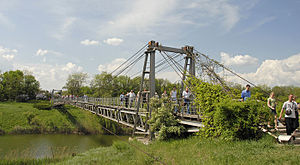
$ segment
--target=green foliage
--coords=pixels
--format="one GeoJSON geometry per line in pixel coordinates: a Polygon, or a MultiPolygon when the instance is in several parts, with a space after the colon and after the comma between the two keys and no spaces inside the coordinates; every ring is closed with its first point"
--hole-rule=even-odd
{"type": "MultiPolygon", "coordinates": [[[[90,91],[86,88],[84,89],[88,95],[95,97],[118,97],[123,91],[126,95],[126,93],[131,91],[132,90],[136,93],[139,91],[140,87],[141,77],[136,77],[132,79],[130,77],[121,75],[122,76],[114,76],[106,72],[103,72],[100,74],[95,75],[92,81],[90,87],[90,91]]],[[[165,79],[156,79],[155,81],[156,89],[157,94],[158,92],[159,97],[163,92],[165,90],[171,91],[174,85],[167,80],[165,79]]],[[[146,85],[143,87],[147,90],[150,88],[146,85]]]]}
{"type": "Polygon", "coordinates": [[[185,132],[185,128],[181,125],[180,126],[179,122],[172,113],[172,111],[170,103],[166,102],[166,100],[154,98],[152,98],[150,102],[151,102],[150,105],[152,109],[152,116],[150,120],[149,121],[151,131],[155,133],[157,135],[157,139],[160,140],[167,140],[171,138],[179,137],[185,132]]]}
{"type": "Polygon", "coordinates": [[[48,164],[58,162],[64,160],[63,158],[58,158],[60,159],[54,158],[56,159],[51,158],[35,159],[30,159],[27,158],[23,159],[16,159],[12,160],[6,159],[0,159],[0,164],[9,165],[25,165],[30,164],[37,165],[42,164],[40,165],[44,164],[48,164]]]}
{"type": "Polygon", "coordinates": [[[68,91],[68,95],[69,94],[77,96],[82,96],[83,94],[82,90],[81,90],[83,86],[83,84],[87,81],[85,80],[89,77],[88,76],[86,73],[80,72],[82,73],[74,73],[69,75],[65,86],[64,89],[65,87],[68,91]]]}
{"type": "Polygon", "coordinates": [[[97,134],[105,133],[102,129],[102,125],[106,127],[111,130],[115,130],[115,133],[119,133],[126,129],[121,128],[117,123],[99,117],[87,111],[67,105],[62,109],[57,109],[55,108],[50,111],[40,110],[33,107],[34,103],[17,103],[13,102],[7,103],[0,102],[0,128],[4,134],[10,134],[37,133],[64,133],[97,134]]]}
{"type": "Polygon", "coordinates": [[[29,99],[35,99],[36,95],[39,91],[40,84],[39,83],[35,78],[34,76],[30,75],[25,75],[24,78],[24,91],[27,96],[28,94],[29,99]]]}
{"type": "Polygon", "coordinates": [[[195,104],[198,108],[200,108],[202,114],[203,114],[205,118],[211,118],[213,114],[214,109],[215,111],[216,104],[225,99],[229,98],[229,96],[223,91],[221,86],[219,85],[213,85],[209,83],[203,81],[199,79],[193,78],[188,79],[188,81],[191,85],[191,89],[192,93],[196,96],[194,100],[195,104]]]}
{"type": "Polygon", "coordinates": [[[255,139],[260,137],[261,133],[258,127],[260,123],[264,122],[268,118],[269,114],[263,106],[265,104],[262,102],[258,102],[254,100],[250,100],[245,102],[238,102],[231,99],[226,99],[218,103],[214,113],[214,117],[212,123],[211,130],[212,136],[216,137],[220,137],[226,139],[234,140],[245,139],[255,139]]]}
{"type": "Polygon", "coordinates": [[[196,97],[194,101],[196,106],[200,109],[203,123],[206,126],[202,129],[200,129],[199,135],[206,137],[220,137],[224,139],[236,140],[239,139],[250,139],[259,137],[258,125],[263,121],[267,121],[268,112],[263,108],[264,102],[259,102],[251,100],[244,102],[238,102],[233,100],[223,91],[221,86],[208,83],[195,78],[188,80],[192,87],[192,91],[196,97]]]}
{"type": "MultiPolygon", "coordinates": [[[[205,138],[193,137],[186,139],[181,139],[165,141],[156,141],[149,145],[144,145],[135,141],[129,142],[146,152],[154,156],[166,164],[190,165],[209,164],[207,165],[220,164],[250,164],[254,165],[259,164],[299,164],[300,156],[299,154],[294,154],[300,152],[300,147],[287,145],[278,145],[272,136],[265,136],[258,140],[232,141],[225,141],[221,139],[213,138],[205,138]]],[[[118,147],[113,146],[109,147],[101,147],[90,150],[87,152],[57,163],[60,164],[65,165],[82,164],[98,164],[123,165],[136,164],[140,165],[151,164],[160,164],[159,162],[130,146],[126,147],[127,144],[118,144],[118,147]]]]}
{"type": "Polygon", "coordinates": [[[125,143],[120,141],[115,141],[117,142],[114,142],[112,146],[118,151],[120,152],[125,151],[130,149],[130,146],[129,145],[125,143]]]}
{"type": "Polygon", "coordinates": [[[51,104],[47,102],[37,102],[39,103],[34,103],[33,107],[38,109],[41,110],[51,110],[51,104]]]}
{"type": "Polygon", "coordinates": [[[9,100],[15,100],[18,98],[22,99],[25,95],[30,99],[34,99],[38,91],[40,86],[38,81],[36,80],[34,76],[28,74],[24,74],[22,71],[18,70],[14,71],[9,71],[5,72],[2,74],[0,74],[0,101],[9,100]]]}
{"type": "Polygon", "coordinates": [[[5,133],[5,131],[1,129],[1,126],[0,129],[0,135],[4,135],[5,133]]]}

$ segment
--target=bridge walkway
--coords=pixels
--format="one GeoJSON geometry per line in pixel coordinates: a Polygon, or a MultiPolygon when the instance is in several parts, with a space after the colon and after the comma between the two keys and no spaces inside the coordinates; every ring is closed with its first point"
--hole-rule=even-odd
{"type": "MultiPolygon", "coordinates": [[[[58,98],[51,100],[52,106],[59,106],[65,104],[69,104],[88,111],[94,114],[116,122],[129,127],[133,128],[136,123],[136,130],[135,134],[149,134],[149,128],[148,121],[151,117],[151,113],[145,108],[141,105],[137,114],[136,102],[135,101],[132,103],[132,107],[125,107],[124,104],[119,101],[119,98],[71,98],[73,99],[67,98],[58,98]]],[[[180,112],[175,114],[180,121],[179,123],[183,125],[187,128],[187,132],[198,132],[203,125],[201,122],[201,116],[197,114],[196,110],[192,105],[190,114],[187,113],[187,106],[179,106],[180,112]]]]}

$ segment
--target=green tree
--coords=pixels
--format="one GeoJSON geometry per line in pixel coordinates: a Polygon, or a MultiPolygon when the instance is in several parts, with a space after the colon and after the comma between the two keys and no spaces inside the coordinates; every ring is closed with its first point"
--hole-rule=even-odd
{"type": "Polygon", "coordinates": [[[69,75],[65,86],[66,87],[63,87],[67,89],[69,94],[75,95],[78,96],[83,95],[82,91],[81,90],[81,89],[86,81],[86,80],[88,77],[87,73],[80,72],[78,73],[74,73],[69,75]]]}
{"type": "Polygon", "coordinates": [[[33,75],[25,75],[24,78],[24,85],[23,89],[24,93],[25,94],[29,96],[29,99],[35,99],[36,95],[39,91],[40,84],[35,78],[33,75]]]}
{"type": "Polygon", "coordinates": [[[94,91],[95,91],[94,96],[97,97],[111,97],[113,92],[113,88],[115,88],[112,83],[113,81],[113,77],[112,75],[107,73],[108,72],[103,72],[100,74],[95,75],[93,81],[92,79],[91,86],[94,91]]]}
{"type": "Polygon", "coordinates": [[[0,101],[3,101],[4,97],[4,90],[2,82],[3,80],[2,76],[3,78],[1,71],[0,72],[0,101]]]}
{"type": "Polygon", "coordinates": [[[15,100],[16,96],[17,96],[24,93],[23,91],[24,83],[24,75],[22,71],[18,70],[14,71],[10,71],[6,72],[2,75],[2,80],[4,99],[11,100],[15,100]]]}

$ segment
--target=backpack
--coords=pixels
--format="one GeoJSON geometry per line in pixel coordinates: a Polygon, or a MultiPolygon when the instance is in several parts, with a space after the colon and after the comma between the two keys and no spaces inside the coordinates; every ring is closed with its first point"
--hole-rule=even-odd
{"type": "Polygon", "coordinates": [[[286,115],[291,115],[292,114],[292,110],[295,109],[296,110],[295,108],[297,107],[296,103],[294,102],[292,102],[292,108],[286,109],[286,113],[285,111],[286,115]],[[294,105],[296,105],[296,107],[294,108],[294,105]]]}

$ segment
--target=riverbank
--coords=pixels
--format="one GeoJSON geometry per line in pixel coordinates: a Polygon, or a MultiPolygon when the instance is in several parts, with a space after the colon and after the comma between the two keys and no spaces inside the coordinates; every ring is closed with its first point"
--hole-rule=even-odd
{"type": "MultiPolygon", "coordinates": [[[[299,164],[300,158],[299,151],[300,153],[300,147],[288,145],[279,145],[275,142],[273,137],[267,135],[257,141],[223,141],[219,139],[202,139],[198,137],[191,137],[187,139],[166,141],[164,142],[155,142],[149,145],[144,145],[138,142],[133,142],[134,145],[153,155],[166,164],[194,165],[203,164],[279,164],[299,164]]],[[[132,164],[160,164],[159,162],[135,149],[126,143],[122,142],[116,142],[110,147],[100,147],[78,155],[77,156],[68,158],[60,162],[54,164],[62,164],[66,165],[71,164],[119,164],[123,165],[132,164]]]]}
{"type": "Polygon", "coordinates": [[[92,114],[91,113],[69,105],[66,105],[60,108],[56,108],[49,110],[40,110],[33,107],[34,103],[27,103],[5,102],[0,102],[0,135],[7,134],[52,134],[56,133],[67,134],[104,134],[106,133],[102,128],[103,125],[116,133],[122,134],[126,132],[116,123],[97,116],[92,114]]]}

